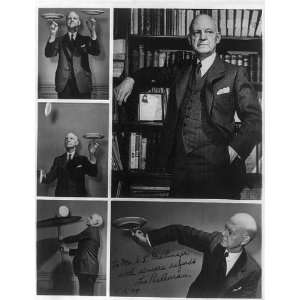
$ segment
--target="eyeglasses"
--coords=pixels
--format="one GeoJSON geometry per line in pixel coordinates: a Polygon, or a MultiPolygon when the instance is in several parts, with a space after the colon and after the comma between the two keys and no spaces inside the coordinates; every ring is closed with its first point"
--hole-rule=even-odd
{"type": "Polygon", "coordinates": [[[190,34],[192,37],[200,37],[198,38],[205,36],[210,36],[216,33],[212,30],[208,29],[204,30],[201,30],[191,31],[190,34]]]}

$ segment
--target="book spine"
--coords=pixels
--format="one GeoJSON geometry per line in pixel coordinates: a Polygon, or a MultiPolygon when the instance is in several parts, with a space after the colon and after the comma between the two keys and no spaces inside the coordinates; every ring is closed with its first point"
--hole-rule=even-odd
{"type": "Polygon", "coordinates": [[[232,37],[234,32],[234,11],[233,9],[229,9],[228,11],[227,9],[227,36],[228,36],[232,37]]]}
{"type": "Polygon", "coordinates": [[[241,36],[242,20],[242,11],[243,10],[240,9],[236,10],[235,27],[235,29],[234,36],[239,37],[241,36]]]}
{"type": "Polygon", "coordinates": [[[220,28],[221,34],[222,36],[226,36],[227,35],[226,20],[226,11],[225,9],[221,9],[220,12],[220,28]]]}
{"type": "Polygon", "coordinates": [[[147,150],[147,138],[142,138],[142,142],[141,149],[142,147],[141,162],[141,169],[144,170],[146,169],[146,160],[147,156],[146,158],[147,150]]]}
{"type": "Polygon", "coordinates": [[[248,35],[249,23],[249,19],[250,11],[248,10],[244,10],[243,12],[242,29],[242,35],[243,37],[247,37],[248,35]]]}
{"type": "Polygon", "coordinates": [[[250,37],[254,37],[257,25],[258,15],[258,10],[253,10],[252,12],[251,21],[249,26],[249,30],[248,35],[250,37]]]}
{"type": "Polygon", "coordinates": [[[131,132],[130,139],[130,147],[129,152],[130,156],[129,163],[129,169],[135,169],[135,150],[136,138],[136,134],[135,132],[131,132]]]}

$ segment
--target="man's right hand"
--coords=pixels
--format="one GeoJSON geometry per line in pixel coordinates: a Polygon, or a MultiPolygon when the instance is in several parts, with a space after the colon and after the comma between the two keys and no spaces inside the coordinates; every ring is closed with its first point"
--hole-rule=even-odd
{"type": "Polygon", "coordinates": [[[55,40],[57,32],[58,32],[58,28],[59,28],[57,23],[53,21],[52,21],[49,28],[50,32],[49,42],[53,42],[55,40]]]}
{"type": "Polygon", "coordinates": [[[46,173],[45,170],[41,169],[40,169],[38,173],[39,181],[40,184],[43,183],[43,179],[46,177],[46,173]]]}
{"type": "Polygon", "coordinates": [[[114,96],[119,105],[122,105],[122,103],[127,101],[127,99],[130,95],[133,89],[134,83],[134,79],[130,77],[126,77],[117,87],[114,88],[114,96]]]}
{"type": "Polygon", "coordinates": [[[134,240],[139,243],[145,246],[149,246],[149,245],[148,241],[147,236],[142,230],[138,229],[136,230],[131,231],[131,234],[134,240]]]}

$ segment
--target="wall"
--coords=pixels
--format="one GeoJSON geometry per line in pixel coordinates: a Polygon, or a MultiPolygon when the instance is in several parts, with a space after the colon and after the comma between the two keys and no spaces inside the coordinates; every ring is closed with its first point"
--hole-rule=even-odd
{"type": "MultiPolygon", "coordinates": [[[[37,228],[37,294],[78,294],[78,281],[72,270],[72,259],[69,255],[65,254],[62,260],[59,250],[59,245],[57,241],[57,227],[51,227],[47,228],[37,228]]],[[[98,255],[99,265],[99,273],[95,287],[95,294],[100,295],[105,295],[106,280],[107,238],[107,203],[103,201],[73,201],[39,200],[37,203],[37,221],[50,218],[55,216],[60,205],[64,205],[68,206],[73,216],[81,216],[83,221],[71,224],[65,225],[61,227],[61,233],[63,237],[71,235],[77,234],[86,228],[86,218],[93,213],[98,213],[104,218],[104,226],[100,230],[100,242],[101,244],[98,255]]],[[[67,245],[71,248],[76,248],[76,243],[67,245]]]]}
{"type": "MultiPolygon", "coordinates": [[[[88,141],[82,137],[86,132],[101,132],[105,137],[100,143],[97,154],[98,177],[92,177],[86,176],[86,185],[89,196],[98,197],[107,197],[107,169],[108,163],[107,159],[108,149],[108,135],[109,109],[108,104],[96,104],[92,103],[84,104],[80,104],[52,103],[52,112],[48,118],[44,116],[45,103],[38,103],[38,142],[37,169],[42,169],[49,170],[53,162],[55,157],[65,153],[64,144],[64,137],[69,132],[73,132],[77,134],[80,140],[81,145],[79,151],[81,155],[88,155],[88,141]]],[[[37,192],[39,196],[54,196],[56,182],[48,185],[37,183],[37,192]]]]}
{"type": "MultiPolygon", "coordinates": [[[[122,231],[112,226],[111,233],[111,290],[110,292],[112,296],[166,297],[186,297],[187,292],[190,285],[195,279],[201,269],[202,261],[202,253],[193,250],[175,243],[168,243],[152,249],[146,249],[133,241],[128,232],[122,231]]],[[[129,216],[140,216],[146,218],[149,222],[143,227],[146,231],[150,229],[158,228],[172,224],[179,224],[188,225],[208,232],[217,231],[222,231],[225,223],[229,217],[238,212],[248,212],[256,219],[259,227],[261,226],[261,220],[260,205],[240,204],[180,203],[146,202],[118,202],[112,202],[112,220],[120,217],[129,216]]],[[[248,252],[252,255],[257,262],[261,265],[261,237],[260,234],[247,247],[248,252]]]]}
{"type": "MultiPolygon", "coordinates": [[[[108,99],[109,71],[109,23],[110,25],[109,16],[109,9],[103,9],[104,13],[100,15],[94,16],[96,20],[96,30],[100,45],[100,50],[101,52],[99,56],[95,56],[89,55],[89,60],[92,73],[92,78],[93,88],[92,95],[94,99],[108,99]]],[[[49,24],[41,16],[40,14],[52,12],[61,13],[66,16],[72,9],[70,8],[40,8],[39,11],[38,26],[39,24],[38,33],[38,78],[39,98],[56,98],[54,82],[56,68],[57,66],[58,56],[50,58],[45,57],[44,51],[49,35],[49,24]]],[[[78,13],[81,19],[81,24],[80,33],[83,35],[90,35],[85,21],[90,17],[83,13],[78,9],[74,10],[78,13]]],[[[58,20],[59,28],[58,36],[64,35],[67,31],[65,23],[65,19],[58,20]]]]}

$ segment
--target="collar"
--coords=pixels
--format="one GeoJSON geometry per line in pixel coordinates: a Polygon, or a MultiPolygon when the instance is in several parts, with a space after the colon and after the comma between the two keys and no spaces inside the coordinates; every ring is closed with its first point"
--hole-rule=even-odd
{"type": "MultiPolygon", "coordinates": [[[[202,60],[201,61],[201,75],[203,76],[209,69],[213,64],[215,60],[216,56],[216,52],[213,53],[209,56],[202,60]]],[[[200,62],[200,60],[201,59],[197,58],[197,62],[200,62]]]]}
{"type": "Polygon", "coordinates": [[[70,153],[71,155],[71,160],[74,158],[76,151],[71,152],[73,153],[66,152],[66,158],[68,159],[70,153]]]}
{"type": "Polygon", "coordinates": [[[77,32],[71,33],[72,32],[68,32],[68,36],[71,41],[72,34],[74,36],[74,40],[76,40],[77,36],[77,32]]]}
{"type": "Polygon", "coordinates": [[[229,254],[226,256],[226,260],[237,260],[240,256],[242,253],[242,251],[238,252],[229,252],[226,248],[225,253],[229,254]]]}

